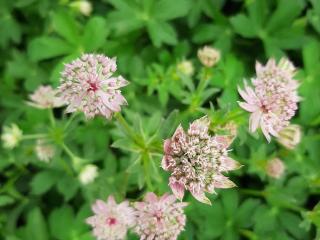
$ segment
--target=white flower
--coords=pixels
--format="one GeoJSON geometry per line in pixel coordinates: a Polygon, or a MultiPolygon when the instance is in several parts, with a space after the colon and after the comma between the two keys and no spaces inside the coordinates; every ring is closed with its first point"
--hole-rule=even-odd
{"type": "Polygon", "coordinates": [[[92,164],[89,164],[84,166],[79,175],[79,179],[82,184],[85,185],[86,185],[94,181],[94,180],[98,175],[98,170],[97,166],[96,166],[92,164]]]}
{"type": "Polygon", "coordinates": [[[3,134],[1,135],[1,139],[3,142],[3,147],[8,149],[12,149],[17,146],[22,139],[23,135],[23,133],[21,129],[15,124],[11,124],[11,127],[5,126],[4,126],[3,130],[3,134]]]}
{"type": "Polygon", "coordinates": [[[194,72],[194,68],[192,62],[187,60],[183,60],[185,61],[182,61],[177,64],[177,68],[178,72],[182,73],[183,74],[190,77],[192,76],[194,72]]]}
{"type": "Polygon", "coordinates": [[[44,140],[38,140],[35,148],[36,154],[39,160],[45,162],[49,162],[49,160],[53,158],[55,154],[55,149],[53,145],[45,142],[44,140]]]}
{"type": "Polygon", "coordinates": [[[92,10],[92,5],[89,1],[83,0],[79,0],[81,1],[76,1],[71,3],[70,6],[77,10],[78,11],[82,14],[86,16],[89,16],[91,14],[92,10]]]}
{"type": "Polygon", "coordinates": [[[208,46],[204,46],[203,48],[198,50],[198,57],[200,61],[203,65],[207,67],[211,67],[215,65],[220,59],[220,51],[214,48],[208,46]]]}

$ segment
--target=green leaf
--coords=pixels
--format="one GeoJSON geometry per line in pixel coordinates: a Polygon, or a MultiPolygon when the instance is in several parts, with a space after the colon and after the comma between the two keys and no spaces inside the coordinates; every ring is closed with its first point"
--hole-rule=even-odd
{"type": "Polygon", "coordinates": [[[53,236],[58,239],[61,240],[71,239],[70,233],[73,230],[74,216],[72,208],[67,205],[60,208],[56,209],[51,213],[49,217],[49,221],[50,231],[52,235],[53,236]]]}
{"type": "Polygon", "coordinates": [[[52,22],[54,30],[63,37],[70,43],[77,45],[79,42],[79,30],[77,24],[75,20],[68,12],[64,11],[59,11],[54,13],[52,17],[52,22]]]}
{"type": "Polygon", "coordinates": [[[242,36],[244,37],[251,38],[255,37],[257,36],[257,32],[253,23],[246,15],[242,14],[239,14],[235,16],[230,18],[230,21],[235,31],[236,32],[242,36]]]}
{"type": "Polygon", "coordinates": [[[0,195],[0,207],[8,205],[14,203],[14,199],[11,197],[7,195],[0,195]]]}
{"type": "Polygon", "coordinates": [[[163,43],[171,44],[173,45],[177,43],[177,38],[175,30],[170,24],[163,22],[154,21],[150,21],[147,26],[149,35],[153,43],[156,47],[160,47],[162,44],[163,43]]]}
{"type": "Polygon", "coordinates": [[[27,238],[29,240],[49,240],[48,232],[46,223],[44,217],[41,212],[39,208],[34,208],[28,213],[27,218],[26,232],[27,238]]]}
{"type": "Polygon", "coordinates": [[[174,0],[176,1],[168,0],[158,0],[160,1],[156,1],[156,3],[153,9],[152,16],[152,17],[162,21],[170,20],[181,17],[186,16],[192,4],[192,0],[174,0]]]}
{"type": "Polygon", "coordinates": [[[109,33],[109,29],[104,18],[100,17],[92,17],[90,19],[85,27],[83,36],[82,41],[84,47],[86,51],[93,51],[98,49],[102,47],[106,42],[106,38],[109,33]]]}
{"type": "Polygon", "coordinates": [[[34,176],[31,182],[31,185],[32,193],[38,195],[44,194],[46,192],[59,180],[59,174],[56,173],[56,172],[48,170],[49,171],[44,171],[40,172],[34,176]]]}
{"type": "Polygon", "coordinates": [[[239,200],[239,199],[238,195],[236,191],[232,189],[228,189],[223,191],[221,199],[222,199],[222,203],[224,207],[224,210],[229,218],[234,218],[234,216],[237,211],[239,200]]]}
{"type": "Polygon", "coordinates": [[[280,214],[280,220],[281,224],[285,227],[285,229],[297,239],[306,239],[307,235],[305,231],[300,227],[299,226],[301,222],[301,220],[299,217],[292,213],[287,211],[285,211],[280,214]]]}
{"type": "Polygon", "coordinates": [[[236,216],[236,220],[239,226],[244,227],[249,227],[252,223],[251,219],[254,214],[255,211],[260,203],[260,201],[256,199],[248,199],[244,202],[243,202],[237,212],[236,216]]]}
{"type": "Polygon", "coordinates": [[[64,176],[64,178],[59,181],[57,185],[57,188],[60,193],[64,196],[65,201],[67,201],[71,199],[76,193],[79,187],[79,183],[77,180],[70,176],[64,176]]]}
{"type": "Polygon", "coordinates": [[[66,42],[58,38],[54,37],[49,37],[44,36],[33,39],[29,44],[28,47],[28,54],[32,61],[38,61],[60,56],[70,53],[73,49],[73,47],[66,42]]]}

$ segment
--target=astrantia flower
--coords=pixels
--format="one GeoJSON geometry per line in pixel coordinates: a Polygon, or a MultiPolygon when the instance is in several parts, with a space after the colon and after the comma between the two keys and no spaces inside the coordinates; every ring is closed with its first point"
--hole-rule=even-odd
{"type": "Polygon", "coordinates": [[[97,166],[96,166],[92,164],[87,164],[89,165],[84,166],[81,171],[79,175],[79,179],[82,184],[85,185],[90,183],[94,181],[94,180],[98,175],[98,170],[97,166]]]}
{"type": "Polygon", "coordinates": [[[4,125],[2,136],[1,134],[1,139],[3,143],[3,147],[5,148],[12,149],[17,146],[22,139],[23,135],[23,133],[21,129],[15,124],[11,124],[11,127],[5,126],[4,125]]]}
{"type": "Polygon", "coordinates": [[[59,87],[59,93],[63,99],[67,102],[68,106],[66,112],[73,112],[78,110],[83,111],[87,118],[92,118],[96,115],[101,115],[109,119],[114,112],[118,112],[121,110],[121,106],[127,103],[125,99],[121,94],[120,88],[127,85],[128,83],[122,76],[112,77],[117,68],[116,62],[115,58],[109,58],[103,55],[89,54],[84,54],[82,57],[77,59],[66,65],[61,78],[61,84],[59,87]]]}
{"type": "Polygon", "coordinates": [[[238,89],[240,95],[246,101],[239,103],[241,107],[247,111],[251,112],[249,123],[249,128],[252,133],[260,127],[267,140],[271,140],[271,135],[278,136],[279,131],[289,125],[289,121],[294,115],[297,108],[297,104],[300,98],[297,94],[298,83],[293,78],[295,72],[295,68],[289,60],[282,58],[277,65],[274,59],[269,60],[265,67],[258,63],[256,65],[256,69],[257,77],[252,80],[254,88],[249,87],[246,82],[244,90],[238,89]]]}
{"type": "Polygon", "coordinates": [[[177,198],[182,199],[184,195],[184,190],[189,190],[194,197],[199,201],[204,203],[211,204],[209,199],[205,196],[205,192],[214,193],[214,188],[230,188],[236,185],[222,174],[225,172],[240,168],[240,164],[229,157],[227,149],[230,143],[230,138],[218,135],[214,136],[209,135],[208,130],[210,123],[207,115],[193,122],[186,133],[181,126],[178,127],[171,139],[167,139],[164,143],[164,156],[162,160],[162,168],[167,171],[171,172],[171,176],[169,179],[169,185],[177,198]]]}
{"type": "Polygon", "coordinates": [[[64,105],[64,101],[59,97],[57,95],[57,90],[55,90],[50,86],[39,86],[35,91],[34,93],[30,95],[30,100],[32,101],[27,103],[34,107],[41,109],[53,108],[60,107],[64,105]]]}
{"type": "Polygon", "coordinates": [[[281,177],[284,173],[286,167],[282,160],[279,159],[279,158],[275,158],[269,161],[268,162],[266,166],[266,172],[269,176],[277,179],[281,177]]]}
{"type": "Polygon", "coordinates": [[[53,158],[55,154],[55,149],[53,145],[44,141],[45,140],[38,140],[35,148],[36,154],[39,160],[45,162],[49,162],[49,160],[53,158]]]}
{"type": "Polygon", "coordinates": [[[216,49],[209,46],[204,46],[203,48],[198,50],[198,57],[200,61],[203,65],[207,67],[211,67],[215,65],[220,59],[220,51],[216,49]]]}
{"type": "Polygon", "coordinates": [[[99,240],[121,240],[125,239],[128,228],[134,225],[135,221],[134,209],[130,207],[128,201],[125,201],[119,204],[116,203],[112,195],[108,197],[107,203],[101,200],[97,200],[92,206],[92,210],[94,213],[94,215],[86,219],[86,222],[93,227],[93,235],[99,240]]]}
{"type": "Polygon", "coordinates": [[[137,202],[134,204],[136,211],[136,224],[133,230],[140,236],[140,240],[176,240],[181,231],[183,230],[186,222],[186,217],[182,209],[188,204],[184,202],[176,202],[176,197],[173,195],[165,194],[159,198],[155,194],[150,192],[146,194],[143,202],[137,202]]]}
{"type": "Polygon", "coordinates": [[[292,150],[293,148],[294,150],[295,146],[299,144],[301,140],[301,127],[298,125],[294,124],[290,124],[290,125],[280,131],[278,135],[277,141],[285,147],[292,150]]]}

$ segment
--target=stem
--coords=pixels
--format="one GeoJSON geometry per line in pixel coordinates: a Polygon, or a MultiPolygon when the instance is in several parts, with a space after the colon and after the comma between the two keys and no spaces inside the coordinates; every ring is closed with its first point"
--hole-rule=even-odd
{"type": "Polygon", "coordinates": [[[240,193],[241,192],[248,195],[260,197],[265,197],[266,193],[264,191],[249,189],[240,189],[240,193]]]}
{"type": "Polygon", "coordinates": [[[257,240],[258,238],[258,236],[252,231],[245,229],[240,229],[239,232],[240,234],[248,239],[253,240],[257,240]]]}
{"type": "Polygon", "coordinates": [[[75,119],[78,114],[77,112],[75,113],[73,113],[69,119],[68,120],[68,121],[64,127],[64,130],[68,130],[67,129],[71,124],[74,119],[75,119]]]}
{"type": "Polygon", "coordinates": [[[52,127],[54,127],[56,124],[53,112],[53,109],[51,108],[48,109],[49,115],[49,120],[52,127]]]}
{"type": "Polygon", "coordinates": [[[46,134],[30,134],[28,135],[24,135],[22,136],[22,140],[29,140],[41,138],[45,138],[49,136],[46,134]]]}
{"type": "Polygon", "coordinates": [[[79,161],[77,159],[79,158],[70,150],[71,149],[64,144],[66,143],[62,143],[61,145],[64,150],[70,158],[72,162],[74,168],[78,165],[79,161]]]}

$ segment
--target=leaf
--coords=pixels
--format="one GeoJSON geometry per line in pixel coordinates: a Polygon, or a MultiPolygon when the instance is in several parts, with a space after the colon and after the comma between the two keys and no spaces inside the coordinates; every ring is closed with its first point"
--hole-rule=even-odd
{"type": "Polygon", "coordinates": [[[34,61],[38,61],[60,56],[70,53],[73,49],[73,47],[64,41],[58,38],[54,37],[49,37],[44,36],[33,39],[29,44],[28,47],[28,56],[34,61]]]}
{"type": "Polygon", "coordinates": [[[257,32],[253,23],[248,17],[243,14],[239,14],[235,16],[230,18],[230,21],[235,31],[236,32],[242,36],[245,37],[252,38],[257,36],[257,32]]]}
{"type": "Polygon", "coordinates": [[[71,207],[67,205],[63,206],[63,207],[53,210],[49,217],[49,223],[51,235],[60,240],[64,240],[69,239],[71,238],[70,234],[73,229],[74,217],[73,211],[71,207]]]}
{"type": "Polygon", "coordinates": [[[223,191],[222,198],[221,196],[222,203],[224,207],[224,210],[227,216],[232,219],[237,211],[239,200],[239,199],[238,195],[236,191],[232,189],[228,189],[228,190],[223,191]]]}
{"type": "Polygon", "coordinates": [[[26,232],[27,238],[29,240],[49,240],[48,232],[45,220],[39,208],[35,207],[37,208],[34,208],[28,213],[27,218],[26,232]]]}
{"type": "Polygon", "coordinates": [[[79,187],[79,184],[77,180],[70,176],[64,176],[64,178],[59,181],[57,185],[57,188],[60,193],[64,196],[65,201],[67,201],[71,199],[76,193],[79,187]]]}
{"type": "Polygon", "coordinates": [[[0,207],[1,207],[11,204],[15,202],[13,198],[8,195],[0,195],[0,207]]]}
{"type": "Polygon", "coordinates": [[[285,229],[297,239],[306,239],[307,237],[307,235],[305,231],[300,227],[299,226],[302,221],[301,220],[299,217],[292,213],[287,211],[285,211],[280,214],[280,220],[281,224],[285,227],[285,229]]]}
{"type": "Polygon", "coordinates": [[[248,199],[244,202],[241,205],[237,212],[236,216],[236,220],[239,226],[244,227],[249,227],[252,223],[251,219],[254,214],[254,212],[257,208],[260,203],[260,201],[256,199],[250,199],[252,198],[248,199]]]}
{"type": "Polygon", "coordinates": [[[85,27],[84,32],[82,39],[82,42],[84,47],[86,51],[93,51],[98,49],[102,47],[106,42],[106,38],[109,33],[109,29],[104,18],[100,17],[93,17],[92,16],[85,27]]]}
{"type": "Polygon", "coordinates": [[[31,185],[32,193],[38,195],[44,194],[46,192],[59,180],[59,174],[56,173],[56,172],[48,170],[49,171],[44,171],[40,172],[34,176],[31,182],[31,185]]]}
{"type": "Polygon", "coordinates": [[[79,42],[79,30],[77,24],[77,23],[73,17],[66,11],[58,11],[54,13],[52,17],[52,22],[54,30],[61,36],[67,40],[70,43],[77,45],[79,42]]]}
{"type": "Polygon", "coordinates": [[[154,21],[150,21],[147,26],[148,32],[151,39],[153,43],[156,47],[160,47],[162,44],[163,43],[167,43],[173,45],[177,43],[177,38],[175,30],[170,24],[164,22],[154,21]]]}
{"type": "Polygon", "coordinates": [[[192,0],[174,0],[176,1],[168,0],[158,0],[160,1],[156,1],[156,3],[153,9],[152,16],[154,18],[163,21],[171,20],[177,18],[187,15],[192,4],[192,0]]]}

